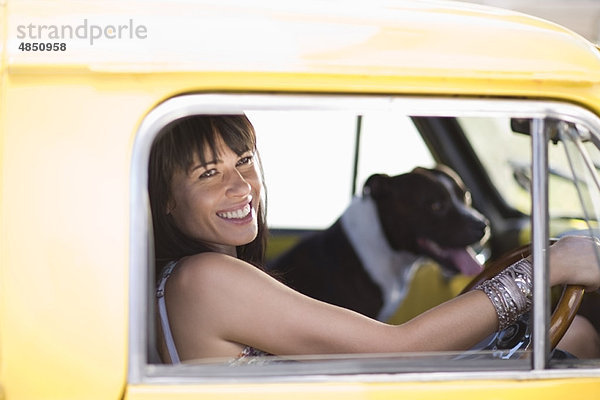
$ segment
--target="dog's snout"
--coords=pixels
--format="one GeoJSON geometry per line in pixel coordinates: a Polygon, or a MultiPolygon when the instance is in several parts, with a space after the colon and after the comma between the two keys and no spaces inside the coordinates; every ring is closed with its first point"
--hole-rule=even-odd
{"type": "Polygon", "coordinates": [[[459,219],[455,222],[459,222],[454,227],[459,229],[453,230],[454,234],[452,239],[448,239],[456,244],[465,245],[483,241],[486,239],[489,234],[489,222],[486,217],[474,209],[463,207],[461,210],[459,219]]]}
{"type": "Polygon", "coordinates": [[[481,230],[485,230],[488,227],[489,223],[487,219],[485,217],[481,216],[480,217],[480,218],[475,219],[475,223],[474,224],[476,228],[477,229],[481,230]]]}
{"type": "Polygon", "coordinates": [[[479,217],[474,219],[470,225],[470,230],[472,234],[473,242],[482,242],[486,241],[490,233],[489,225],[489,221],[483,216],[479,214],[479,217]]]}

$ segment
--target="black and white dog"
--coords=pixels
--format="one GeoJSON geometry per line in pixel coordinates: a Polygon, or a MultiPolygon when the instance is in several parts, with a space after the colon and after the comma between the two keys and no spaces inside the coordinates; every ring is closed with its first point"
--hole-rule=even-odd
{"type": "Polygon", "coordinates": [[[487,219],[471,207],[470,194],[457,174],[446,166],[439,166],[433,169],[416,168],[411,172],[396,176],[372,175],[365,184],[362,197],[356,197],[339,219],[330,228],[303,239],[294,247],[269,264],[269,268],[282,278],[285,283],[308,296],[360,312],[383,321],[390,317],[402,301],[419,260],[424,256],[431,258],[455,273],[475,275],[482,269],[469,245],[486,240],[488,233],[487,219]]]}

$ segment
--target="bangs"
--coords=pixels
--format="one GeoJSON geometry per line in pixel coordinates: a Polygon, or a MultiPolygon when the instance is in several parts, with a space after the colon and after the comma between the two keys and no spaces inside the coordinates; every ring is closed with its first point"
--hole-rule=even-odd
{"type": "Polygon", "coordinates": [[[164,133],[165,147],[165,160],[169,165],[164,166],[166,170],[174,171],[179,170],[188,171],[194,161],[196,154],[201,164],[220,158],[218,147],[219,140],[223,140],[226,146],[239,156],[248,151],[256,151],[256,141],[254,129],[247,117],[243,115],[207,116],[201,116],[197,115],[180,119],[167,126],[164,133]]]}

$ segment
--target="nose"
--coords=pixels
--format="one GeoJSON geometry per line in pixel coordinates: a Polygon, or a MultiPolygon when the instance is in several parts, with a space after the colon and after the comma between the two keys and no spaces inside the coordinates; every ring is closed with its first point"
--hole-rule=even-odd
{"type": "Polygon", "coordinates": [[[236,169],[229,174],[227,185],[227,195],[231,197],[243,197],[248,195],[251,191],[251,186],[241,173],[236,169]]]}

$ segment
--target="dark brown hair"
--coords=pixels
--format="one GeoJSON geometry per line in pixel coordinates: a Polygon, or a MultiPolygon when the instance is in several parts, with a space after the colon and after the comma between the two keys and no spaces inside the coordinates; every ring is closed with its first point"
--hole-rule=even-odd
{"type": "MultiPolygon", "coordinates": [[[[205,148],[210,149],[212,157],[219,158],[217,144],[220,137],[233,152],[240,155],[248,151],[256,151],[256,140],[254,128],[245,115],[195,115],[173,121],[160,131],[152,146],[149,164],[149,193],[153,224],[156,265],[157,275],[163,265],[170,261],[198,253],[212,251],[207,245],[185,234],[176,226],[172,217],[166,213],[167,203],[170,197],[171,181],[174,173],[179,170],[188,171],[196,155],[201,163],[205,163],[205,148]]],[[[267,237],[265,204],[262,198],[258,208],[258,233],[256,238],[248,244],[236,247],[239,258],[262,268],[267,237]]],[[[259,166],[260,161],[256,152],[259,166]]]]}

